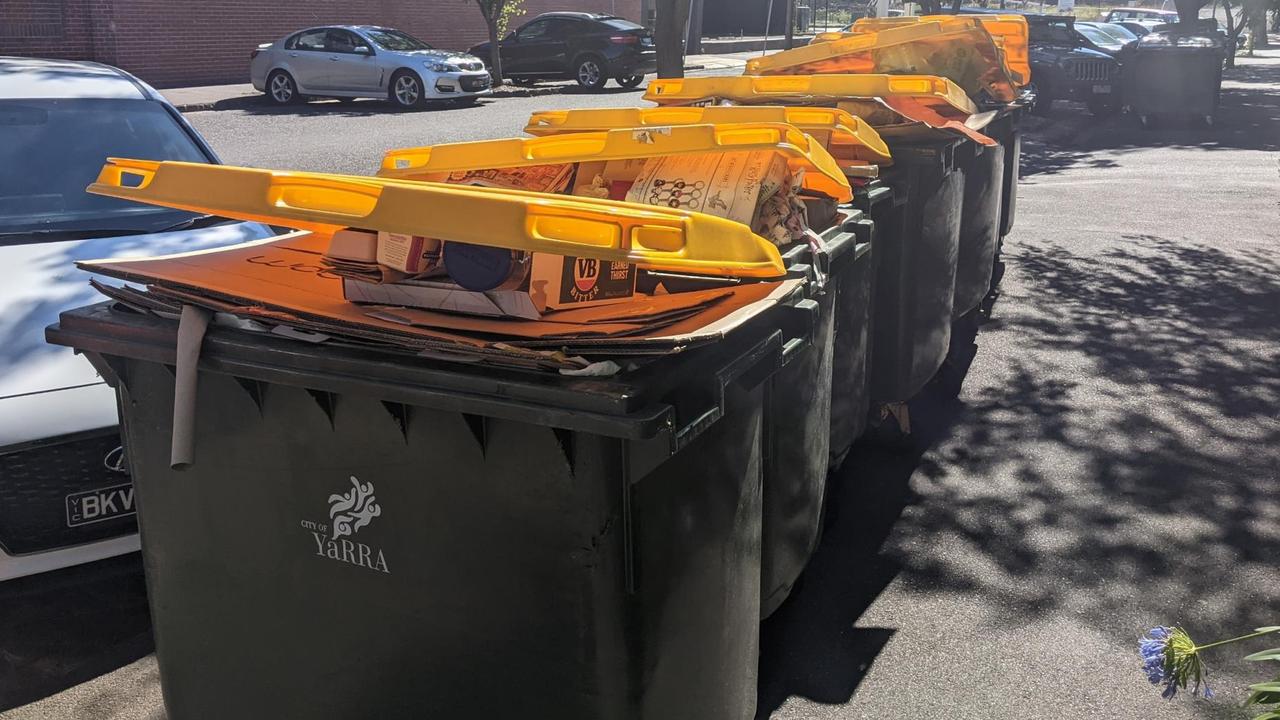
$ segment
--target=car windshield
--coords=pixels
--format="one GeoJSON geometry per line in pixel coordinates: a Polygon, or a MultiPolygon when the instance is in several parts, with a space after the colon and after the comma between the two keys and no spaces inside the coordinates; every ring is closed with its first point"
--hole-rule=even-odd
{"type": "Polygon", "coordinates": [[[388,29],[364,29],[363,32],[381,48],[390,51],[414,51],[435,49],[431,45],[401,31],[388,29]]]}
{"type": "Polygon", "coordinates": [[[613,29],[631,31],[632,30],[643,29],[643,26],[621,18],[616,17],[602,18],[601,20],[599,21],[613,29]]]}
{"type": "Polygon", "coordinates": [[[1096,25],[1098,28],[1122,43],[1131,41],[1137,39],[1137,35],[1122,26],[1108,23],[1096,25]]]}
{"type": "Polygon", "coordinates": [[[1121,43],[1111,36],[1094,26],[1077,24],[1075,28],[1091,42],[1101,47],[1114,48],[1120,47],[1121,43]]]}
{"type": "Polygon", "coordinates": [[[0,101],[0,170],[0,243],[29,241],[40,236],[70,233],[136,234],[154,232],[196,217],[191,213],[88,194],[84,189],[96,179],[107,157],[200,162],[212,161],[160,102],[141,100],[94,99],[33,99],[0,101]]]}

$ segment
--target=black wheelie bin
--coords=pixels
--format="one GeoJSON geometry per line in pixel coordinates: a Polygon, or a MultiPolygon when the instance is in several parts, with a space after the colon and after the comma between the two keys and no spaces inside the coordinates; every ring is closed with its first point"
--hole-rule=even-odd
{"type": "MultiPolygon", "coordinates": [[[[893,165],[881,168],[880,177],[856,190],[853,204],[872,221],[875,229],[875,284],[872,318],[870,390],[873,417],[892,415],[902,430],[910,431],[905,402],[919,392],[942,365],[948,350],[955,297],[958,250],[965,183],[963,167],[966,145],[975,142],[974,135],[961,127],[960,120],[977,112],[977,108],[952,81],[932,76],[856,74],[818,74],[691,78],[653,81],[645,97],[660,104],[676,106],[723,103],[834,106],[865,117],[886,142],[893,165]],[[934,128],[908,118],[892,107],[929,118],[934,128]]],[[[981,277],[991,278],[989,267],[981,277]]]]}
{"type": "Polygon", "coordinates": [[[1212,125],[1216,115],[1220,96],[1224,53],[1229,51],[1216,29],[1215,20],[1162,25],[1136,42],[1124,72],[1126,103],[1146,127],[1151,127],[1161,119],[1176,117],[1191,117],[1212,125]]]}
{"type": "MultiPolygon", "coordinates": [[[[812,342],[766,383],[761,600],[762,616],[769,615],[785,600],[816,546],[831,453],[848,451],[867,412],[865,362],[867,304],[857,302],[870,293],[865,226],[856,210],[845,208],[837,213],[839,220],[823,230],[820,250],[798,242],[780,249],[789,274],[810,279],[810,295],[819,310],[812,342]],[[850,317],[836,317],[843,301],[850,317]]],[[[585,163],[603,158],[614,161],[676,155],[699,156],[738,150],[775,148],[795,167],[804,167],[806,196],[815,207],[833,208],[852,193],[843,175],[817,140],[820,132],[840,134],[845,152],[855,143],[879,141],[875,131],[834,109],[786,114],[785,108],[611,108],[592,110],[549,111],[533,115],[526,130],[541,137],[434,146],[428,154],[414,149],[388,151],[382,175],[414,180],[435,179],[448,173],[516,167],[552,160],[577,163],[580,177],[600,171],[585,163]],[[813,135],[802,134],[795,126],[777,122],[804,116],[813,135]]],[[[650,273],[650,280],[677,291],[711,287],[724,282],[712,278],[650,273]]]]}
{"type": "MultiPolygon", "coordinates": [[[[655,718],[740,720],[755,713],[767,383],[780,367],[807,350],[815,312],[799,280],[781,280],[767,288],[769,302],[744,305],[719,341],[663,356],[611,377],[577,377],[437,359],[458,355],[388,346],[389,325],[329,323],[337,337],[316,344],[263,331],[262,324],[342,301],[302,243],[306,232],[194,256],[92,264],[96,273],[147,283],[148,291],[115,290],[129,309],[103,304],[65,313],[47,337],[84,353],[117,391],[127,456],[133,473],[162,686],[169,717],[377,718],[655,718]],[[251,282],[239,300],[220,289],[240,287],[243,261],[288,283],[251,282]],[[193,318],[212,309],[232,318],[201,333],[193,318]],[[181,303],[181,319],[141,312],[165,300],[181,303]],[[251,300],[288,292],[276,306],[251,300]]],[[[332,222],[470,242],[476,227],[554,218],[541,228],[595,239],[608,218],[580,199],[372,179],[142,161],[114,161],[112,196],[276,221],[289,218],[319,237],[332,222]],[[436,202],[478,213],[462,222],[429,211],[436,202]]],[[[685,233],[663,232],[666,210],[617,206],[616,219],[669,244],[680,240],[696,260],[698,215],[686,216],[685,233]]]]}

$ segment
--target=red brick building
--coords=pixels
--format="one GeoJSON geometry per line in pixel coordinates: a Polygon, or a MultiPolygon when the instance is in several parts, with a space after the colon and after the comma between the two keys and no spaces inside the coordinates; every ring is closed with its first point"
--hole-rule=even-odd
{"type": "MultiPolygon", "coordinates": [[[[475,0],[0,0],[0,54],[94,60],[121,67],[158,87],[248,82],[249,53],[256,45],[275,40],[295,30],[322,24],[378,24],[400,28],[438,47],[462,50],[488,38],[475,0]]],[[[639,22],[642,0],[524,0],[525,15],[513,21],[513,27],[544,11],[569,10],[613,13],[639,22]]]]}

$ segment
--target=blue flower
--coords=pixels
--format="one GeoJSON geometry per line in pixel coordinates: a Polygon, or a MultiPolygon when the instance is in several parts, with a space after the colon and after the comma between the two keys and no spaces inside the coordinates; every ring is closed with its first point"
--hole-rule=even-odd
{"type": "Polygon", "coordinates": [[[1204,679],[1206,671],[1195,644],[1183,628],[1159,626],[1151,629],[1138,645],[1143,662],[1143,670],[1153,685],[1165,685],[1161,695],[1167,699],[1173,698],[1179,689],[1186,689],[1189,683],[1193,683],[1191,695],[1201,694],[1206,698],[1212,697],[1212,693],[1204,679]]]}
{"type": "Polygon", "coordinates": [[[1166,671],[1168,650],[1168,640],[1172,632],[1171,628],[1159,626],[1150,630],[1147,637],[1141,640],[1139,646],[1141,656],[1143,660],[1143,669],[1150,683],[1154,685],[1167,681],[1166,671]]]}

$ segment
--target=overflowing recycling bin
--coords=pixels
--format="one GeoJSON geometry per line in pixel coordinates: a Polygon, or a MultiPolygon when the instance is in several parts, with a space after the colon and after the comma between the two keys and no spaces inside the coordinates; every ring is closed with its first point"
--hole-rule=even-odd
{"type": "MultiPolygon", "coordinates": [[[[836,322],[840,322],[840,344],[862,348],[866,332],[867,304],[857,303],[848,316],[836,317],[839,298],[868,294],[846,280],[856,276],[865,284],[870,274],[857,271],[870,262],[865,238],[859,246],[860,212],[838,206],[853,199],[844,173],[848,168],[875,169],[870,163],[888,161],[887,150],[874,130],[839,110],[784,111],[779,108],[691,108],[563,111],[534,114],[527,129],[541,138],[473,142],[387,152],[380,175],[418,181],[470,182],[477,176],[493,184],[504,174],[531,170],[553,162],[576,163],[575,185],[616,197],[636,200],[634,189],[641,186],[689,209],[708,210],[722,204],[723,189],[675,179],[716,157],[725,161],[715,174],[734,174],[748,159],[743,152],[777,152],[802,178],[806,222],[818,231],[802,243],[792,243],[782,258],[790,273],[809,280],[818,314],[816,331],[807,350],[795,354],[766,387],[761,613],[768,615],[786,599],[816,544],[831,450],[843,453],[853,444],[854,417],[866,415],[865,352],[843,354],[837,368],[834,358],[836,322]],[[642,162],[663,156],[685,167],[670,174],[674,190],[637,177],[642,162]],[[821,147],[840,153],[840,159],[828,155],[821,147]],[[833,383],[835,374],[848,382],[833,383]]],[[[657,273],[651,278],[668,290],[699,289],[726,282],[715,278],[657,273]]],[[[747,184],[756,182],[749,171],[741,175],[747,184]]]]}
{"type": "Polygon", "coordinates": [[[837,105],[868,120],[886,142],[892,162],[873,178],[858,179],[853,203],[871,219],[875,228],[875,272],[870,371],[870,400],[892,408],[893,417],[904,429],[909,427],[904,403],[918,393],[939,368],[947,354],[953,310],[962,205],[965,183],[961,164],[968,136],[995,143],[964,126],[962,120],[977,111],[961,90],[947,79],[930,76],[818,74],[814,75],[689,78],[651,83],[646,97],[663,105],[694,105],[712,103],[837,105]]]}
{"type": "MultiPolygon", "coordinates": [[[[120,159],[107,164],[93,190],[99,194],[299,228],[297,233],[211,253],[87,264],[89,271],[136,284],[99,287],[118,304],[67,314],[49,337],[89,354],[120,394],[127,450],[134,466],[168,716],[418,716],[425,709],[455,717],[508,715],[515,696],[521,713],[589,718],[617,715],[737,719],[752,714],[761,586],[764,478],[795,462],[827,472],[833,313],[807,297],[811,275],[754,230],[784,241],[792,225],[751,225],[689,209],[688,186],[655,204],[616,201],[621,181],[599,165],[639,163],[635,185],[669,194],[663,161],[696,159],[720,170],[770,168],[783,215],[824,196],[832,208],[852,198],[847,179],[821,145],[789,125],[758,123],[675,128],[648,138],[625,131],[392,151],[380,179],[120,159]],[[586,259],[611,278],[645,276],[662,288],[617,304],[569,297],[588,289],[580,272],[586,259]],[[565,258],[532,268],[522,252],[565,258]],[[536,192],[507,186],[515,180],[544,185],[536,192]],[[792,367],[805,369],[784,382],[776,374],[792,367]]],[[[771,526],[806,559],[817,527],[811,510],[787,509],[796,519],[771,526]]],[[[832,221],[821,237],[831,255],[858,244],[855,229],[832,221]]],[[[698,200],[723,188],[708,180],[698,200]]],[[[823,277],[844,260],[823,260],[823,277]]]]}
{"type": "Polygon", "coordinates": [[[164,697],[169,717],[496,717],[738,719],[755,714],[758,621],[786,600],[819,540],[828,476],[875,417],[909,428],[906,404],[937,372],[947,354],[952,322],[987,296],[1001,238],[1012,228],[1018,157],[1018,104],[1029,77],[1024,20],[997,15],[867,23],[809,46],[750,61],[745,76],[656,80],[645,93],[658,107],[535,112],[524,137],[389,150],[376,177],[109,159],[90,193],[294,229],[276,237],[210,252],[82,263],[110,303],[65,313],[48,338],[83,352],[119,394],[126,450],[133,470],[164,697]]]}
{"type": "Polygon", "coordinates": [[[1190,23],[1177,23],[1160,26],[1137,41],[1126,65],[1124,76],[1124,100],[1145,126],[1152,126],[1161,119],[1192,118],[1211,125],[1216,115],[1221,91],[1223,61],[1227,48],[1213,20],[1190,23]]]}

